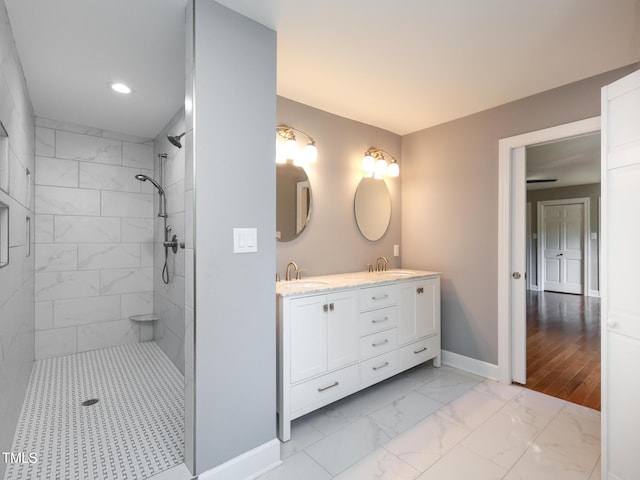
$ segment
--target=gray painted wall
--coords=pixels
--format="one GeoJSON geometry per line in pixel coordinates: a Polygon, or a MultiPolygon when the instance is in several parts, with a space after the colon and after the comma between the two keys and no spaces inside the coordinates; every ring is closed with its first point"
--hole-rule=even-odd
{"type": "Polygon", "coordinates": [[[193,92],[189,92],[190,74],[187,75],[187,95],[195,99],[193,117],[187,112],[186,130],[194,130],[187,138],[187,150],[193,149],[194,160],[195,226],[194,250],[196,279],[195,288],[195,344],[196,474],[211,469],[236,456],[276,438],[275,408],[276,368],[274,259],[275,255],[275,161],[276,91],[276,33],[210,0],[195,0],[193,92]],[[233,227],[256,227],[258,232],[258,253],[233,254],[233,227]]]}
{"type": "Polygon", "coordinates": [[[442,339],[443,349],[497,365],[498,351],[497,297],[498,171],[498,143],[499,139],[600,115],[600,88],[637,69],[640,65],[636,64],[574,83],[402,137],[402,231],[403,267],[442,271],[442,339]]]}
{"type": "MultiPolygon", "coordinates": [[[[597,234],[598,239],[590,239],[590,258],[588,259],[590,266],[590,271],[589,286],[590,290],[598,290],[599,268],[598,258],[599,238],[599,210],[600,184],[587,184],[556,188],[532,190],[527,192],[527,202],[531,202],[531,231],[532,235],[538,233],[538,229],[537,210],[539,201],[568,199],[590,197],[590,210],[589,214],[590,226],[590,233],[597,234]]],[[[535,247],[536,240],[532,240],[532,246],[533,268],[528,272],[531,276],[532,283],[537,285],[537,257],[535,247]]]]}
{"type": "Polygon", "coordinates": [[[404,172],[404,164],[400,154],[400,136],[385,130],[341,117],[281,97],[277,98],[277,119],[279,124],[286,124],[306,132],[316,140],[318,151],[318,163],[305,167],[311,184],[313,202],[310,222],[298,238],[289,242],[277,242],[277,257],[276,268],[283,278],[287,263],[294,260],[305,271],[302,277],[307,276],[366,270],[366,263],[374,263],[377,256],[384,255],[391,261],[389,267],[399,267],[401,257],[393,258],[393,244],[400,245],[401,201],[400,187],[404,172]],[[369,147],[382,148],[395,156],[400,166],[400,177],[385,179],[392,198],[392,211],[389,229],[380,240],[373,242],[366,239],[359,233],[354,214],[354,196],[362,175],[360,167],[363,155],[369,147]]]}

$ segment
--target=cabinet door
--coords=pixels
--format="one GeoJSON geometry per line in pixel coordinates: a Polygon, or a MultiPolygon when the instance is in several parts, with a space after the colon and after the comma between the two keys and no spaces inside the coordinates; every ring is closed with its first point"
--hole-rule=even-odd
{"type": "Polygon", "coordinates": [[[326,372],[327,368],[327,314],[323,311],[326,303],[326,295],[292,299],[290,305],[290,371],[292,383],[326,372]]]}
{"type": "Polygon", "coordinates": [[[430,278],[415,283],[416,301],[416,330],[417,338],[433,335],[439,332],[440,311],[439,290],[439,279],[435,278],[430,278]]]}
{"type": "Polygon", "coordinates": [[[327,295],[327,300],[329,305],[328,320],[328,335],[327,366],[329,370],[343,366],[358,360],[358,347],[359,343],[358,330],[358,310],[357,295],[352,291],[327,295]]]}
{"type": "Polygon", "coordinates": [[[417,287],[416,282],[407,282],[399,285],[398,323],[398,342],[400,345],[405,344],[418,338],[416,319],[416,307],[417,287]]]}
{"type": "Polygon", "coordinates": [[[439,300],[439,278],[430,278],[423,280],[404,283],[399,285],[400,296],[398,326],[398,343],[402,345],[426,336],[433,335],[439,332],[440,307],[439,300]]]}

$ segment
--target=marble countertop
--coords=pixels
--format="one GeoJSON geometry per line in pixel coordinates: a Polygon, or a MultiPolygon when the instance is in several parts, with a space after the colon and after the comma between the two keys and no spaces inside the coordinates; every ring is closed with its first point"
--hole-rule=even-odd
{"type": "Polygon", "coordinates": [[[346,288],[366,286],[403,280],[412,280],[420,278],[440,275],[440,272],[423,271],[412,269],[391,269],[385,272],[356,272],[330,275],[326,275],[304,278],[300,280],[284,281],[276,282],[276,294],[282,296],[289,296],[304,293],[319,293],[332,290],[346,288]]]}

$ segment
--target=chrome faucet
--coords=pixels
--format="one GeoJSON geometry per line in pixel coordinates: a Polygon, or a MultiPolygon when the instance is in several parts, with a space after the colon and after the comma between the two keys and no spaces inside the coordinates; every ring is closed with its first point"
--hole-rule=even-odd
{"type": "Polygon", "coordinates": [[[387,258],[383,256],[381,256],[376,259],[376,271],[380,272],[381,271],[385,271],[387,270],[387,266],[389,262],[387,258]]]}
{"type": "Polygon", "coordinates": [[[285,281],[290,281],[291,279],[291,267],[295,268],[296,275],[295,277],[296,279],[300,279],[300,271],[297,264],[296,263],[292,261],[293,262],[289,262],[286,268],[285,279],[285,281]]]}

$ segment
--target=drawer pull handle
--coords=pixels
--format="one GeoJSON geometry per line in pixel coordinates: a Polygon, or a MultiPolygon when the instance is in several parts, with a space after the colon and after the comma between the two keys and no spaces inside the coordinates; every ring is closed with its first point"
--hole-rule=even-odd
{"type": "Polygon", "coordinates": [[[389,320],[389,317],[386,316],[382,319],[377,319],[371,320],[371,323],[375,324],[384,322],[389,320]]]}
{"type": "Polygon", "coordinates": [[[325,387],[321,387],[317,389],[318,392],[322,392],[331,388],[335,387],[339,385],[339,382],[337,381],[332,384],[325,387]]]}
{"type": "Polygon", "coordinates": [[[387,294],[385,294],[381,296],[372,296],[371,299],[375,301],[380,300],[382,300],[387,298],[390,296],[387,294]]]}
{"type": "Polygon", "coordinates": [[[384,364],[377,366],[372,367],[372,370],[376,371],[385,367],[389,365],[389,362],[385,362],[384,364]]]}
{"type": "Polygon", "coordinates": [[[372,347],[377,347],[383,345],[390,342],[389,341],[388,339],[387,339],[383,339],[385,340],[376,343],[372,343],[372,347]]]}
{"type": "Polygon", "coordinates": [[[424,347],[420,349],[413,352],[414,354],[418,354],[427,350],[427,347],[424,347]]]}

